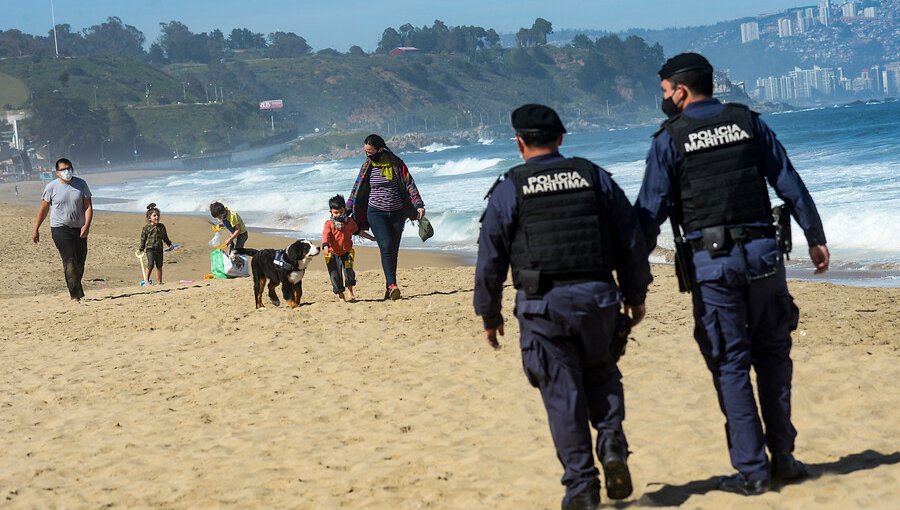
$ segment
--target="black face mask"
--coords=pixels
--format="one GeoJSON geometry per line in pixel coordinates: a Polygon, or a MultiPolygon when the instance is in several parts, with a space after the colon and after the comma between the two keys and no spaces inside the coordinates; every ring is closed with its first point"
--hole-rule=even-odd
{"type": "Polygon", "coordinates": [[[674,95],[674,91],[673,94],[667,98],[664,98],[661,103],[661,109],[667,117],[672,117],[680,113],[680,109],[673,99],[674,95]]]}
{"type": "Polygon", "coordinates": [[[378,152],[368,157],[373,163],[379,163],[383,161],[384,153],[382,152],[378,152]]]}

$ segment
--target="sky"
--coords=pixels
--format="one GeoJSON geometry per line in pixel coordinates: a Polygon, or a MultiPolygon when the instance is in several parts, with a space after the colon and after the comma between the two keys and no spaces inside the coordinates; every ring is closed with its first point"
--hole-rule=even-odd
{"type": "Polygon", "coordinates": [[[656,28],[693,26],[818,4],[816,0],[754,0],[750,1],[718,0],[465,0],[446,1],[420,0],[215,0],[0,0],[0,30],[17,29],[34,35],[46,35],[52,27],[51,8],[52,2],[57,24],[69,24],[74,32],[104,22],[109,16],[117,16],[126,24],[135,26],[143,32],[149,44],[159,37],[159,23],[177,20],[187,25],[195,33],[221,29],[227,36],[233,28],[245,28],[265,34],[277,31],[293,32],[305,38],[314,49],[333,48],[343,52],[356,44],[368,51],[374,50],[384,29],[410,23],[417,26],[431,25],[437,18],[449,26],[472,25],[495,29],[499,33],[514,33],[523,27],[530,27],[536,18],[541,17],[551,22],[555,29],[591,29],[617,31],[632,28],[656,28]]]}

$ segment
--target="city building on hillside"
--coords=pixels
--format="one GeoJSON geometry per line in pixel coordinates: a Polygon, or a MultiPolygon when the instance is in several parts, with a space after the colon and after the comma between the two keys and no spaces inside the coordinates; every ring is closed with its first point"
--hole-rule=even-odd
{"type": "Polygon", "coordinates": [[[856,9],[856,4],[853,2],[849,2],[841,6],[842,16],[846,18],[856,17],[857,14],[856,9]]]}
{"type": "Polygon", "coordinates": [[[831,15],[830,4],[829,0],[822,0],[819,5],[819,21],[822,25],[826,26],[830,26],[831,20],[831,15]]]}
{"type": "Polygon", "coordinates": [[[759,40],[759,24],[756,22],[751,22],[747,23],[743,23],[740,25],[741,31],[741,41],[743,45],[747,43],[755,40],[759,40]]]}
{"type": "Polygon", "coordinates": [[[874,7],[867,7],[863,9],[863,17],[868,18],[875,18],[876,16],[876,8],[874,7]]]}
{"type": "Polygon", "coordinates": [[[900,94],[900,62],[891,62],[893,63],[886,64],[881,72],[881,78],[880,82],[882,86],[883,93],[886,95],[893,95],[900,94]]]}
{"type": "Polygon", "coordinates": [[[796,20],[794,26],[794,33],[803,33],[812,29],[815,25],[814,10],[811,8],[796,10],[796,20]]]}
{"type": "Polygon", "coordinates": [[[778,28],[779,36],[783,38],[793,36],[792,25],[791,20],[787,18],[783,18],[778,20],[778,28]]]}
{"type": "Polygon", "coordinates": [[[885,65],[875,65],[863,69],[858,77],[848,78],[844,76],[842,68],[822,68],[814,65],[812,69],[795,68],[786,75],[756,79],[756,87],[750,93],[754,98],[770,102],[788,102],[814,100],[843,93],[858,94],[872,93],[887,96],[900,94],[900,62],[892,62],[885,65]]]}
{"type": "Polygon", "coordinates": [[[780,101],[812,99],[822,96],[834,95],[839,89],[848,90],[852,88],[852,83],[844,78],[842,68],[822,68],[814,65],[812,69],[801,69],[796,67],[785,76],[763,78],[757,79],[755,94],[758,98],[763,98],[767,101],[780,101]]]}

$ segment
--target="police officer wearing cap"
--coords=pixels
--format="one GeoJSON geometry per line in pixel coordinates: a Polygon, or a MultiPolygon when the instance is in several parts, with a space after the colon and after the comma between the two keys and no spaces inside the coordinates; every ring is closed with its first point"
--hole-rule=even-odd
{"type": "Polygon", "coordinates": [[[645,316],[644,300],[651,278],[645,245],[634,209],[607,171],[582,158],[564,158],[558,151],[566,131],[556,112],[543,105],[527,104],[511,113],[518,149],[525,163],[509,170],[492,188],[481,222],[474,294],[475,312],[483,318],[485,341],[495,349],[500,347],[496,336],[504,333],[501,306],[502,289],[510,265],[516,294],[515,314],[519,321],[523,367],[528,381],[540,390],[557,453],[565,471],[562,481],[566,488],[563,509],[594,509],[600,502],[599,472],[595,466],[590,427],[598,429],[597,453],[604,471],[608,498],[623,499],[633,492],[627,463],[628,449],[622,426],[625,415],[623,389],[615,349],[616,330],[628,318],[619,312],[622,302],[633,326],[645,316]]]}
{"type": "Polygon", "coordinates": [[[725,416],[727,441],[731,462],[739,473],[719,479],[719,489],[749,495],[768,491],[771,479],[794,480],[808,475],[804,466],[793,457],[796,432],[791,420],[791,331],[796,329],[799,312],[786,286],[783,254],[777,241],[766,182],[789,208],[808,240],[810,256],[818,274],[829,269],[829,254],[822,225],[813,200],[774,133],[758,115],[741,104],[723,104],[713,98],[713,68],[702,55],[685,52],[666,61],[659,72],[663,94],[662,110],[669,116],[653,139],[636,208],[649,250],[654,249],[662,222],[670,216],[677,240],[683,228],[693,267],[683,266],[690,281],[685,288],[693,294],[694,336],[712,376],[721,409],[725,416]],[[750,379],[751,365],[756,372],[761,420],[750,379]]]}

